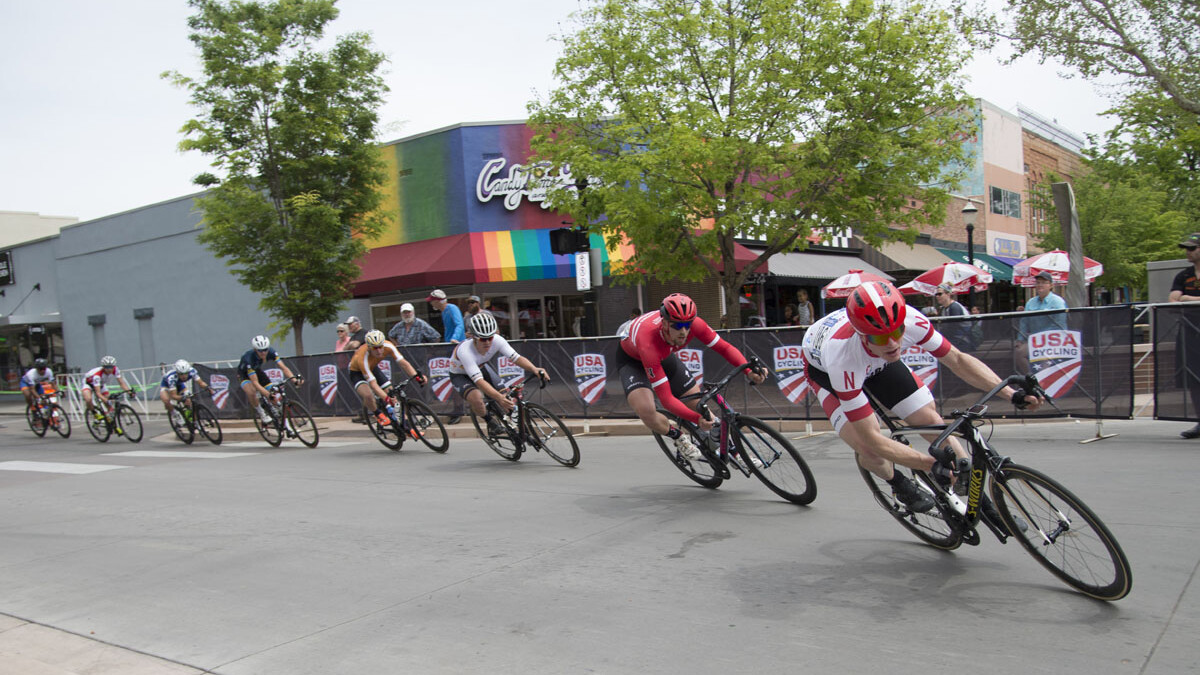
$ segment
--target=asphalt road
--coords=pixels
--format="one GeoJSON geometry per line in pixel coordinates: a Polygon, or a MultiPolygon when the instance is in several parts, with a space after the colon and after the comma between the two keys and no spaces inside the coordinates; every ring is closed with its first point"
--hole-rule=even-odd
{"type": "Polygon", "coordinates": [[[161,436],[166,427],[153,423],[143,443],[96,443],[79,427],[71,440],[35,439],[19,418],[8,417],[0,442],[0,613],[219,675],[379,673],[809,673],[844,672],[1177,673],[1200,670],[1200,584],[1195,583],[1200,559],[1200,443],[1179,440],[1180,424],[1143,421],[1105,423],[1118,437],[1082,446],[1095,430],[1091,421],[997,426],[995,438],[1006,453],[1055,477],[1089,503],[1120,540],[1134,567],[1133,593],[1115,604],[1091,600],[1057,581],[1013,543],[1002,546],[986,533],[982,545],[947,554],[917,542],[873,503],[854,468],[849,450],[830,434],[795,441],[816,473],[820,492],[812,507],[795,507],[740,475],[715,492],[695,486],[675,470],[645,436],[584,438],[579,468],[564,469],[538,453],[510,464],[476,440],[454,439],[446,456],[410,448],[395,454],[362,434],[325,435],[316,450],[242,442],[187,447],[161,436]]]}

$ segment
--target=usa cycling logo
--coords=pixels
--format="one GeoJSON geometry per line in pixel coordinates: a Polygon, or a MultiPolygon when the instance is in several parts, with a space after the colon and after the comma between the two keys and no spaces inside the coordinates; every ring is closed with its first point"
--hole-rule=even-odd
{"type": "Polygon", "coordinates": [[[607,375],[605,355],[593,353],[586,353],[574,356],[574,378],[581,396],[586,404],[593,404],[604,395],[607,375]]]}
{"type": "Polygon", "coordinates": [[[281,368],[270,368],[265,371],[271,383],[278,383],[284,380],[284,374],[281,368]]]}
{"type": "Polygon", "coordinates": [[[378,367],[384,376],[385,381],[392,381],[392,367],[389,359],[383,359],[378,363],[378,367]]]}
{"type": "Polygon", "coordinates": [[[804,361],[802,357],[801,345],[781,345],[774,348],[774,365],[773,372],[779,388],[786,398],[792,403],[798,403],[802,401],[808,389],[804,368],[804,361]]]}
{"type": "Polygon", "coordinates": [[[336,395],[337,385],[337,369],[335,365],[329,364],[319,365],[318,376],[321,395],[326,404],[332,406],[336,395]]]}
{"type": "Polygon", "coordinates": [[[689,374],[695,378],[695,382],[697,386],[703,386],[703,354],[701,350],[693,349],[683,349],[677,352],[678,357],[685,366],[689,374]]]}
{"type": "Polygon", "coordinates": [[[213,373],[210,378],[209,383],[212,389],[213,401],[219,409],[224,409],[229,397],[229,378],[224,375],[213,373]]]}
{"type": "Polygon", "coordinates": [[[928,387],[933,387],[938,377],[939,371],[937,358],[915,346],[904,350],[901,354],[900,361],[909,367],[913,374],[928,387]]]}
{"type": "Polygon", "coordinates": [[[507,387],[512,385],[522,377],[525,371],[512,360],[508,357],[500,355],[497,359],[498,373],[502,381],[502,386],[507,387]]]}
{"type": "Polygon", "coordinates": [[[451,363],[451,359],[446,357],[436,357],[428,359],[427,366],[432,387],[437,400],[442,401],[448,400],[453,389],[449,376],[449,368],[451,363]]]}
{"type": "Polygon", "coordinates": [[[1028,342],[1030,367],[1042,386],[1051,397],[1059,397],[1069,392],[1076,382],[1082,369],[1082,343],[1081,332],[1068,330],[1053,329],[1032,334],[1028,342]]]}

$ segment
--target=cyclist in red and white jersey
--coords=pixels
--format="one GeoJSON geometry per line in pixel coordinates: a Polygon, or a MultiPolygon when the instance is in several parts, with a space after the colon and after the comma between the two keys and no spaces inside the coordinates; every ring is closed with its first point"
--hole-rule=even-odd
{"type": "Polygon", "coordinates": [[[87,414],[93,414],[95,409],[93,399],[96,395],[107,401],[109,394],[106,384],[109,377],[114,378],[126,393],[132,396],[132,389],[122,375],[117,367],[115,357],[109,355],[102,358],[100,362],[100,366],[89,371],[82,377],[84,385],[81,390],[81,396],[85,402],[87,414]]]}
{"type": "MultiPolygon", "coordinates": [[[[939,459],[883,435],[865,391],[911,426],[943,424],[929,389],[900,359],[902,352],[914,346],[932,355],[966,382],[986,392],[1002,379],[980,360],[961,351],[944,338],[920,312],[909,312],[903,296],[888,282],[866,282],[854,290],[847,299],[846,308],[831,313],[812,326],[804,336],[802,352],[808,381],[839,437],[854,449],[859,465],[890,483],[897,498],[915,512],[926,512],[935,505],[931,495],[902,474],[893,471],[893,464],[935,473],[944,481],[966,469],[967,454],[952,436],[949,440],[954,452],[939,459]]],[[[1017,405],[1035,410],[1041,405],[1041,398],[1019,394],[1010,386],[1000,391],[1017,405]]]]}
{"type": "MultiPolygon", "coordinates": [[[[628,402],[645,426],[656,433],[673,439],[677,450],[688,459],[700,459],[701,453],[689,437],[656,410],[655,394],[667,410],[683,419],[695,423],[704,431],[711,429],[712,421],[701,416],[698,411],[684,404],[678,397],[698,393],[699,387],[676,354],[692,340],[697,340],[718,353],[734,366],[744,365],[748,361],[737,348],[722,339],[697,313],[695,302],[686,295],[675,293],[666,297],[658,310],[641,315],[630,323],[627,335],[623,335],[616,357],[616,368],[628,402]]],[[[754,371],[747,376],[755,385],[765,380],[765,373],[754,371]]]]}

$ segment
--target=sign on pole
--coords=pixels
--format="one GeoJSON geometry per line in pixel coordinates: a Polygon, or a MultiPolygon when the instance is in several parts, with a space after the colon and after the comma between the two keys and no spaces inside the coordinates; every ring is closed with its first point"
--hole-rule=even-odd
{"type": "Polygon", "coordinates": [[[581,291],[585,291],[591,289],[591,269],[589,251],[582,251],[575,253],[575,264],[576,288],[581,291]]]}

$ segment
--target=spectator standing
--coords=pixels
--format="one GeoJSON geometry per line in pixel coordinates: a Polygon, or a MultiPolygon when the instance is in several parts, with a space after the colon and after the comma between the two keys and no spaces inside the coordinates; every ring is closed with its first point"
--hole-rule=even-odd
{"type": "MultiPolygon", "coordinates": [[[[1049,272],[1041,271],[1035,277],[1035,296],[1026,303],[1024,311],[1029,312],[1048,310],[1067,310],[1067,304],[1062,297],[1052,292],[1053,278],[1049,272]]],[[[1030,335],[1047,330],[1057,329],[1066,330],[1065,312],[1024,318],[1020,319],[1020,339],[1027,342],[1030,335]]]]}
{"type": "Polygon", "coordinates": [[[636,319],[642,315],[640,308],[635,307],[631,309],[628,319],[619,326],[616,331],[615,334],[622,337],[628,335],[628,329],[631,323],[636,319]]]}
{"type": "MultiPolygon", "coordinates": [[[[1200,437],[1200,334],[1193,330],[1185,330],[1186,322],[1180,322],[1176,350],[1182,357],[1177,372],[1180,383],[1190,394],[1197,424],[1191,428],[1180,433],[1181,438],[1192,439],[1200,437]]],[[[1179,243],[1179,247],[1185,250],[1185,256],[1190,265],[1179,272],[1174,279],[1168,299],[1171,303],[1200,301],[1200,232],[1189,235],[1179,243]]]]}
{"type": "MultiPolygon", "coordinates": [[[[976,349],[983,343],[983,328],[981,319],[976,318],[969,322],[971,325],[971,331],[972,339],[976,349]]],[[[981,308],[977,305],[970,307],[970,314],[974,317],[979,317],[982,313],[981,308]]]]}
{"type": "Polygon", "coordinates": [[[401,304],[401,321],[397,322],[389,331],[388,336],[393,343],[398,346],[427,343],[435,343],[440,341],[441,337],[436,330],[427,322],[415,316],[415,307],[410,303],[401,304]]]}
{"type": "MultiPolygon", "coordinates": [[[[945,322],[939,329],[941,333],[949,339],[952,345],[965,352],[973,351],[975,347],[971,335],[971,328],[972,322],[966,321],[945,322]]],[[[950,284],[940,284],[935,291],[934,300],[938,307],[938,315],[944,317],[950,317],[969,316],[966,308],[956,300],[956,296],[950,284]]]]}
{"type": "Polygon", "coordinates": [[[796,305],[790,303],[785,306],[782,321],[782,325],[789,326],[793,326],[800,325],[798,320],[797,309],[796,305]]]}
{"type": "Polygon", "coordinates": [[[809,298],[807,289],[799,289],[796,293],[796,320],[792,325],[796,325],[805,326],[810,325],[815,321],[816,316],[814,307],[809,298]]]}
{"type": "MultiPolygon", "coordinates": [[[[455,305],[449,303],[445,292],[440,289],[434,289],[427,299],[433,309],[441,313],[444,330],[443,341],[457,345],[465,340],[465,332],[461,310],[455,305]]],[[[465,411],[461,398],[456,398],[452,413],[447,419],[447,424],[457,424],[465,411]]]]}
{"type": "Polygon", "coordinates": [[[336,328],[337,337],[333,351],[335,352],[346,351],[350,338],[348,325],[344,323],[339,323],[336,328]]]}
{"type": "Polygon", "coordinates": [[[471,332],[470,325],[470,321],[471,317],[477,314],[481,311],[481,300],[479,296],[475,295],[469,295],[465,302],[465,310],[463,313],[464,337],[474,337],[471,332]]]}
{"type": "Polygon", "coordinates": [[[365,341],[366,330],[363,327],[360,320],[357,316],[350,316],[346,321],[349,330],[350,338],[345,349],[352,351],[357,350],[365,341]]]}

